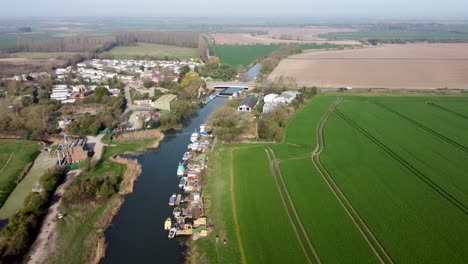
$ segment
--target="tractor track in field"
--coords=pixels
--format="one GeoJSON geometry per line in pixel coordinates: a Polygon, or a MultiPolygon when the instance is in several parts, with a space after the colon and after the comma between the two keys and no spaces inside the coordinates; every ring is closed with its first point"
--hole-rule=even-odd
{"type": "Polygon", "coordinates": [[[430,105],[439,109],[445,111],[454,115],[462,118],[468,120],[468,116],[467,116],[456,111],[455,111],[443,106],[436,103],[432,103],[428,105],[430,105]]]}
{"type": "Polygon", "coordinates": [[[313,263],[301,238],[298,230],[296,226],[289,210],[282,191],[281,190],[277,177],[275,170],[274,163],[268,149],[265,149],[265,151],[269,161],[269,165],[271,172],[272,175],[274,179],[279,192],[282,203],[288,217],[289,222],[295,233],[302,250],[308,261],[308,263],[313,263]]]}
{"type": "Polygon", "coordinates": [[[339,202],[358,230],[366,241],[370,248],[378,259],[380,263],[394,263],[392,259],[360,215],[352,205],[346,196],[342,191],[333,178],[323,165],[320,159],[321,154],[325,146],[324,133],[324,127],[329,117],[333,111],[336,111],[336,106],[342,101],[341,97],[338,97],[336,101],[332,104],[326,113],[322,116],[316,129],[316,140],[317,144],[311,158],[315,168],[339,202]]]}
{"type": "Polygon", "coordinates": [[[240,227],[238,221],[237,215],[237,211],[235,199],[234,184],[234,170],[233,161],[234,163],[233,156],[233,149],[231,149],[230,152],[231,167],[230,178],[230,185],[231,201],[233,216],[234,224],[236,232],[237,239],[239,244],[239,247],[241,258],[242,263],[245,264],[247,263],[241,236],[240,231],[240,227]]]}
{"type": "Polygon", "coordinates": [[[404,159],[399,155],[370,133],[364,129],[351,119],[341,112],[336,109],[333,111],[345,121],[355,128],[375,144],[401,165],[411,172],[411,173],[419,178],[423,182],[444,198],[450,203],[456,207],[460,210],[466,215],[468,215],[468,207],[463,203],[446,191],[435,182],[427,176],[404,159]]]}
{"type": "MultiPolygon", "coordinates": [[[[310,239],[304,227],[301,219],[296,209],[286,185],[281,170],[279,166],[280,162],[276,157],[273,150],[267,146],[266,152],[270,160],[270,165],[273,173],[275,177],[280,179],[281,185],[283,188],[284,193],[287,199],[290,206],[290,210],[291,210],[302,233],[305,240],[317,263],[321,263],[320,257],[319,257],[317,252],[310,239]],[[269,151],[271,155],[271,158],[268,154],[269,151]],[[275,172],[276,170],[276,174],[274,174],[275,172]]],[[[282,191],[279,189],[280,193],[282,191]]],[[[286,207],[287,211],[289,209],[286,207]]],[[[280,188],[280,186],[277,187],[280,188]]]]}
{"type": "Polygon", "coordinates": [[[454,146],[467,153],[468,153],[468,147],[465,146],[455,141],[436,131],[422,124],[403,114],[395,110],[390,107],[378,102],[374,102],[374,104],[387,111],[397,116],[398,117],[411,123],[431,134],[448,143],[454,146]]]}
{"type": "Polygon", "coordinates": [[[2,173],[5,168],[9,163],[13,155],[13,153],[11,153],[9,158],[4,165],[0,171],[0,175],[2,173]]]}

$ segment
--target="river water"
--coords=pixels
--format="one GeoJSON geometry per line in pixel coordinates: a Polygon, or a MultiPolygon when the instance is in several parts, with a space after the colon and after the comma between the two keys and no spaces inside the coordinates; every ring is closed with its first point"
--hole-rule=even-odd
{"type": "Polygon", "coordinates": [[[225,99],[216,98],[197,112],[180,133],[166,135],[158,150],[147,152],[137,158],[142,167],[142,173],[135,185],[134,193],[125,198],[125,202],[119,213],[115,218],[112,225],[106,232],[108,246],[103,264],[130,263],[184,263],[183,253],[184,247],[175,239],[169,240],[164,229],[164,222],[166,218],[172,215],[172,208],[168,206],[168,199],[171,194],[179,191],[178,186],[179,179],[176,174],[178,164],[190,141],[191,133],[199,129],[199,125],[205,122],[208,117],[216,107],[222,105],[225,99]]]}
{"type": "Polygon", "coordinates": [[[260,73],[261,63],[256,63],[255,65],[250,68],[247,72],[248,76],[253,80],[255,80],[259,74],[260,73]]]}

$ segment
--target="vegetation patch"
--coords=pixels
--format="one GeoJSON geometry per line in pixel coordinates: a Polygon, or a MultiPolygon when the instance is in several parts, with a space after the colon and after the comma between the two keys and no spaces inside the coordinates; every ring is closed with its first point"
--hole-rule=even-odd
{"type": "Polygon", "coordinates": [[[175,46],[155,44],[145,43],[138,43],[133,46],[120,46],[116,47],[105,53],[101,56],[109,57],[115,59],[135,59],[140,58],[163,59],[176,59],[174,58],[183,59],[196,59],[199,57],[198,53],[198,49],[194,48],[190,48],[175,46]]]}

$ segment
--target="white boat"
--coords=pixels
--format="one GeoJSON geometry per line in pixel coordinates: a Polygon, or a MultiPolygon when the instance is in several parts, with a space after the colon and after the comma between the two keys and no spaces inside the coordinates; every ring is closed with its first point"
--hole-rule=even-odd
{"type": "Polygon", "coordinates": [[[181,209],[179,207],[175,207],[173,211],[173,214],[175,218],[179,217],[181,214],[181,209]]]}
{"type": "Polygon", "coordinates": [[[187,149],[190,150],[191,150],[192,146],[192,143],[190,143],[189,145],[188,143],[187,149]]]}
{"type": "Polygon", "coordinates": [[[201,124],[200,127],[200,133],[201,133],[205,132],[206,125],[205,124],[201,124]]]}
{"type": "Polygon", "coordinates": [[[191,149],[192,151],[196,151],[199,147],[199,143],[197,142],[195,142],[191,144],[191,149]]]}
{"type": "Polygon", "coordinates": [[[185,152],[183,155],[182,160],[184,161],[188,161],[186,160],[190,159],[191,156],[190,152],[185,152]]]}
{"type": "Polygon", "coordinates": [[[192,143],[198,141],[199,136],[199,132],[198,134],[195,130],[195,132],[191,134],[191,136],[190,140],[192,143]]]}
{"type": "Polygon", "coordinates": [[[187,181],[188,177],[182,177],[179,182],[179,187],[180,189],[184,189],[187,183],[187,181]]]}
{"type": "Polygon", "coordinates": [[[171,239],[175,237],[176,233],[176,228],[171,228],[169,231],[168,238],[171,239]]]}

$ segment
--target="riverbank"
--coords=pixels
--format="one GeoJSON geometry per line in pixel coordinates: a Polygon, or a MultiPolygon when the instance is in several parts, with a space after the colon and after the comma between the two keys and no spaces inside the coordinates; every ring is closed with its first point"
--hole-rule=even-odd
{"type": "Polygon", "coordinates": [[[68,195],[60,205],[59,210],[65,217],[59,220],[57,228],[58,236],[54,248],[52,257],[48,261],[52,263],[99,263],[105,255],[107,244],[104,233],[111,225],[114,218],[118,213],[125,201],[125,196],[132,193],[134,185],[142,171],[141,166],[136,160],[120,156],[122,154],[142,153],[159,145],[160,141],[164,139],[164,134],[158,130],[150,130],[119,135],[111,142],[109,137],[102,139],[106,144],[101,160],[90,167],[95,166],[93,170],[82,174],[66,189],[66,195],[68,195]],[[85,186],[92,189],[95,182],[101,183],[96,192],[74,195],[75,191],[85,186]]]}

